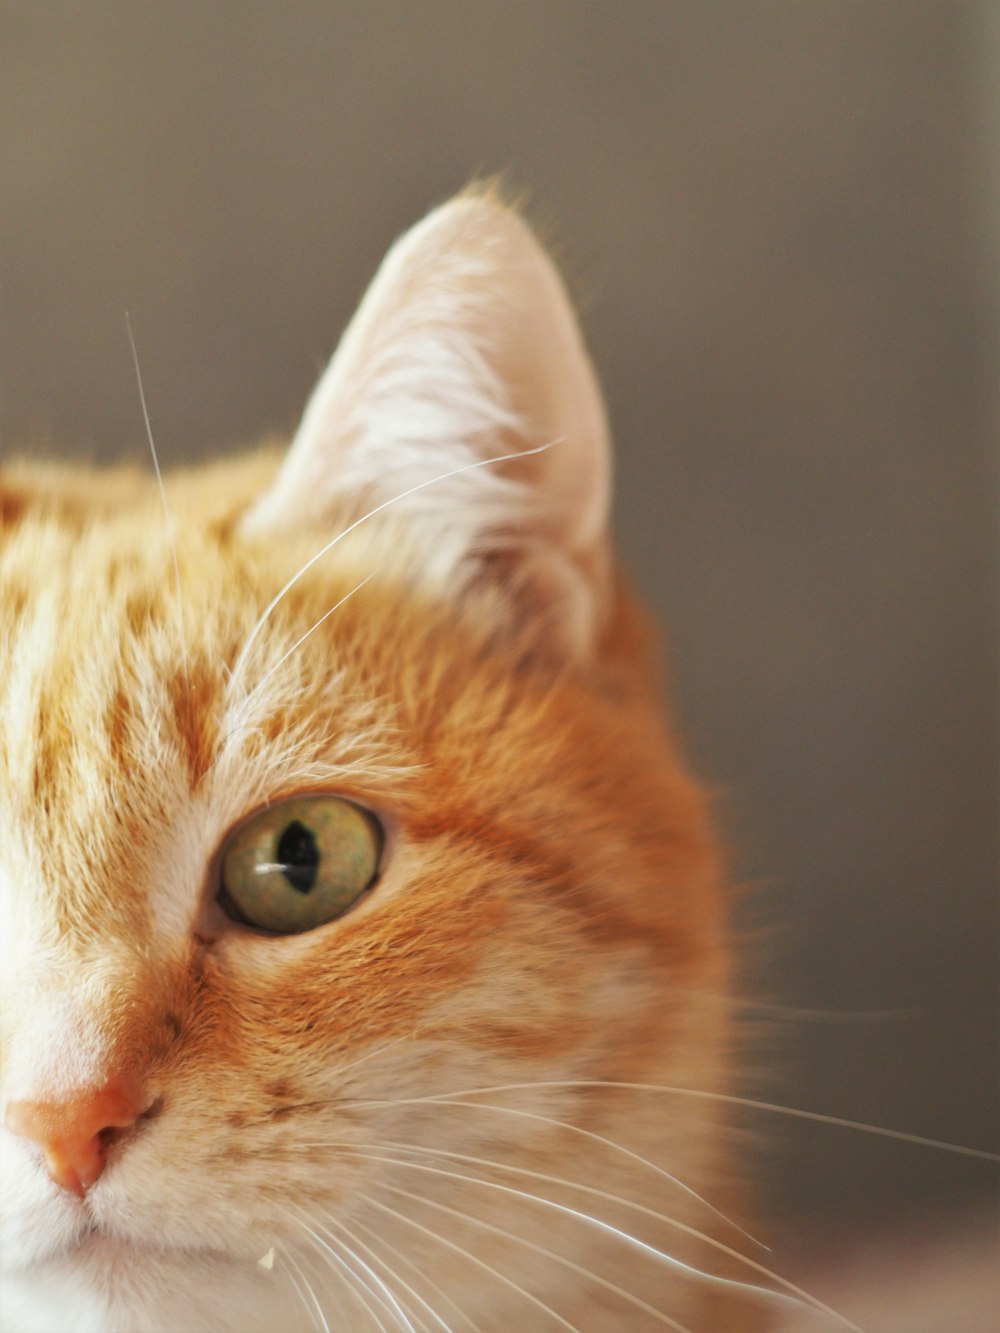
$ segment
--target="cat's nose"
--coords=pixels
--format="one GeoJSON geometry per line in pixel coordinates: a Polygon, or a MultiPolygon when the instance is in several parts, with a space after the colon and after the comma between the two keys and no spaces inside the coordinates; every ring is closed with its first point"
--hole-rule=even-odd
{"type": "Polygon", "coordinates": [[[96,1086],[80,1089],[62,1099],[47,1101],[15,1101],[8,1104],[4,1123],[12,1134],[32,1139],[41,1147],[49,1174],[57,1185],[82,1197],[104,1170],[106,1149],[118,1132],[129,1127],[150,1110],[150,1098],[133,1085],[113,1078],[96,1086]]]}

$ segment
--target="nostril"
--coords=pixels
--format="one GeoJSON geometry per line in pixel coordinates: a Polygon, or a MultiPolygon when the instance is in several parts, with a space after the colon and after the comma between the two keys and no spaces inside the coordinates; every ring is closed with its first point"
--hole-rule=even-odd
{"type": "Polygon", "coordinates": [[[161,1112],[163,1108],[163,1097],[158,1097],[130,1123],[122,1125],[109,1125],[100,1129],[95,1136],[96,1145],[100,1158],[102,1170],[105,1160],[107,1151],[121,1140],[128,1137],[139,1124],[156,1118],[161,1112]]]}
{"type": "Polygon", "coordinates": [[[97,1150],[102,1158],[107,1149],[120,1137],[123,1131],[118,1127],[113,1127],[109,1126],[99,1131],[95,1137],[95,1142],[97,1150]]]}

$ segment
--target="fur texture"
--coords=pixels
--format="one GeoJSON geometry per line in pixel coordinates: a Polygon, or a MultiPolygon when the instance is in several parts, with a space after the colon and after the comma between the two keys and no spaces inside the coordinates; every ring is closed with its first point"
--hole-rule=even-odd
{"type": "Polygon", "coordinates": [[[653,636],[608,555],[609,450],[601,400],[561,283],[524,223],[490,196],[466,195],[434,213],[394,248],[315,393],[293,445],[167,477],[169,528],[152,478],[21,464],[0,472],[0,872],[3,1101],[57,1103],[115,1077],[141,1089],[145,1115],[110,1139],[103,1173],[83,1199],[52,1182],[31,1137],[0,1129],[0,1310],[8,1333],[439,1328],[687,1328],[699,1333],[762,1328],[771,1300],[704,1274],[767,1285],[724,1249],[747,1243],[714,1209],[740,1209],[719,1103],[629,1084],[726,1092],[732,1066],[726,892],[704,800],[662,719],[653,636]],[[303,935],[266,936],[227,918],[216,903],[219,847],[240,820],[288,795],[320,791],[343,795],[375,812],[387,834],[378,883],[347,915],[303,935]]]}

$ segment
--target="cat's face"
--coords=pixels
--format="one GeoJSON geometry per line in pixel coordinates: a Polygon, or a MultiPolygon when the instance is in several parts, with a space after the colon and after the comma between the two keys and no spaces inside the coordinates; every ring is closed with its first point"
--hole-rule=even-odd
{"type": "Polygon", "coordinates": [[[726,1085],[724,905],[702,803],[660,726],[644,624],[614,575],[606,549],[607,453],[601,402],[557,278],[521,222],[489,200],[467,198],[438,211],[394,250],[319,386],[281,471],[269,453],[167,479],[168,521],[152,479],[19,467],[0,474],[0,887],[4,1130],[0,1130],[0,1293],[5,1330],[264,1329],[536,1326],[543,1305],[580,1328],[645,1327],[650,1303],[675,1320],[700,1309],[706,1283],[641,1250],[646,1243],[718,1273],[720,1253],[694,1245],[683,1226],[715,1235],[719,1219],[687,1190],[719,1195],[722,1170],[713,1109],[611,1084],[726,1085]],[[670,1216],[661,1223],[594,1190],[670,1216]]]}

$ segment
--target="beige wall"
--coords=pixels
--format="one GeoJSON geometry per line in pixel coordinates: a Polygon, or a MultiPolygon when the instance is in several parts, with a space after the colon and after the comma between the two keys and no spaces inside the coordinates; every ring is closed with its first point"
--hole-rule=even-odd
{"type": "MultiPolygon", "coordinates": [[[[56,440],[64,450],[143,456],[142,429],[122,313],[131,311],[162,461],[187,459],[290,423],[388,240],[473,173],[507,168],[559,240],[606,384],[619,448],[617,524],[627,556],[669,625],[674,681],[692,752],[717,784],[740,874],[766,886],[753,917],[774,926],[761,972],[776,1001],[820,1010],[901,1011],[888,1018],[776,1020],[784,1067],[778,1099],[938,1137],[989,1146],[997,1127],[996,326],[998,286],[986,165],[996,148],[996,7],[951,3],[718,3],[438,0],[421,3],[4,3],[2,22],[2,450],[56,440]]],[[[931,1153],[780,1122],[772,1125],[777,1181],[792,1205],[851,1214],[961,1198],[988,1188],[983,1168],[931,1153]]]]}

